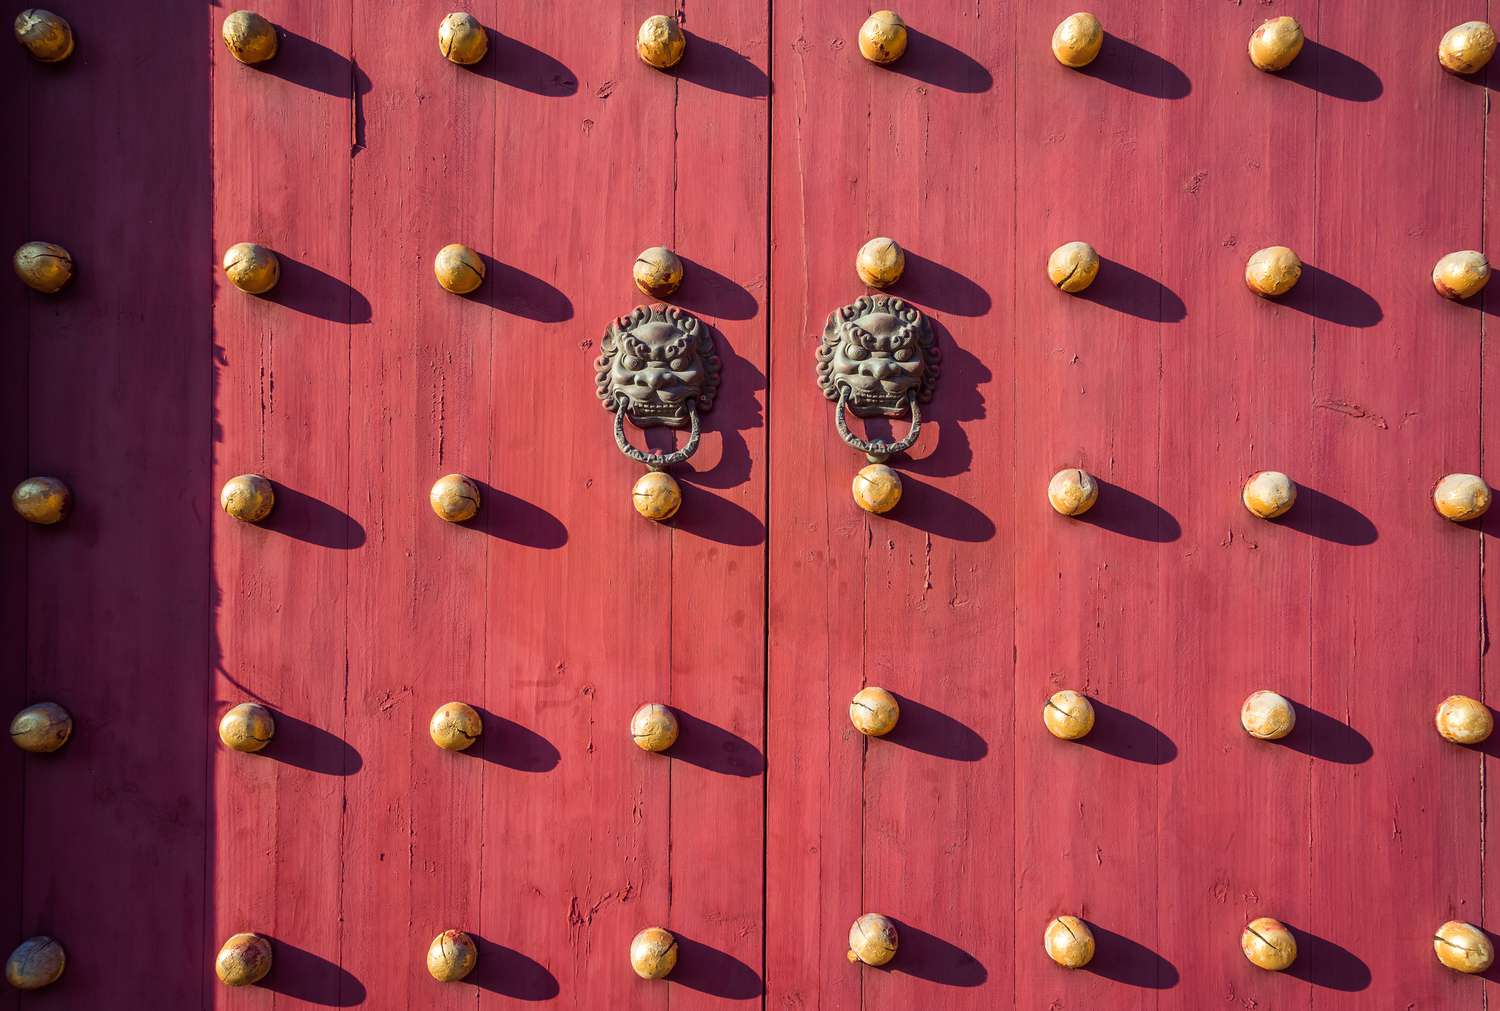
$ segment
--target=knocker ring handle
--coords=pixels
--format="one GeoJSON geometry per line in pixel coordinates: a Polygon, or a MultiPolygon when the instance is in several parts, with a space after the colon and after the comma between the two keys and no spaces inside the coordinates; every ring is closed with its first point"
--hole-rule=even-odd
{"type": "Polygon", "coordinates": [[[670,453],[652,453],[638,449],[629,443],[625,434],[625,420],[628,401],[622,397],[617,402],[614,431],[617,445],[621,452],[629,458],[645,465],[652,470],[662,470],[673,465],[683,463],[693,456],[698,447],[700,439],[700,422],[696,404],[690,401],[688,407],[690,429],[687,443],[680,449],[670,453]]]}
{"type": "Polygon", "coordinates": [[[848,426],[845,414],[848,392],[846,388],[840,387],[836,415],[836,423],[839,434],[845,443],[866,455],[872,463],[882,463],[889,457],[906,451],[916,443],[920,432],[921,416],[918,401],[914,392],[907,394],[907,403],[911,417],[910,430],[904,438],[894,443],[887,443],[883,441],[866,442],[853,434],[848,426]]]}

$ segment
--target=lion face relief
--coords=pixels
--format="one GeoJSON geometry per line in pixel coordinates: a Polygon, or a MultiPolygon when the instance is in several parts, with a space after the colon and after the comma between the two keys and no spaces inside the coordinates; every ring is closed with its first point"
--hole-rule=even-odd
{"type": "Polygon", "coordinates": [[[920,311],[892,295],[867,295],[830,314],[817,355],[819,384],[828,400],[839,400],[842,394],[851,412],[860,417],[886,416],[897,417],[906,413],[908,399],[913,396],[922,404],[930,401],[936,383],[939,357],[930,323],[920,311]]]}
{"type": "Polygon", "coordinates": [[[720,363],[710,332],[695,316],[675,307],[657,304],[638,307],[609,326],[601,343],[601,353],[596,362],[597,393],[605,409],[613,413],[624,407],[626,415],[637,427],[668,426],[681,429],[689,424],[690,407],[704,413],[712,408],[719,384],[720,363]]]}

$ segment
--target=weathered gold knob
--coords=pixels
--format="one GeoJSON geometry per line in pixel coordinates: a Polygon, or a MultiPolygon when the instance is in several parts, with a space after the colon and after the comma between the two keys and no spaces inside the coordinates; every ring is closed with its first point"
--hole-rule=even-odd
{"type": "Polygon", "coordinates": [[[1494,55],[1496,48],[1496,33],[1488,23],[1481,21],[1471,21],[1459,25],[1447,31],[1442,38],[1438,51],[1439,60],[1443,67],[1458,74],[1471,75],[1484,68],[1494,55]]]}
{"type": "Polygon", "coordinates": [[[487,33],[477,19],[465,12],[453,12],[445,16],[439,26],[438,39],[440,53],[451,62],[462,65],[472,65],[483,59],[487,53],[488,47],[487,33]]]}
{"type": "Polygon", "coordinates": [[[1432,281],[1437,291],[1446,298],[1457,300],[1469,298],[1484,288],[1490,275],[1490,267],[1483,253],[1473,250],[1462,250],[1445,255],[1436,264],[1432,273],[1432,281]]]}
{"type": "Polygon", "coordinates": [[[222,510],[231,517],[244,522],[256,523],[268,516],[274,506],[275,496],[271,482],[258,474],[244,474],[229,479],[222,488],[220,498],[222,510]]]}
{"type": "Polygon", "coordinates": [[[1295,939],[1285,925],[1273,918],[1261,917],[1250,922],[1242,933],[1241,942],[1242,950],[1248,960],[1258,967],[1271,971],[1282,971],[1291,966],[1296,959],[1297,947],[1295,939]]]}
{"type": "Polygon", "coordinates": [[[649,65],[662,69],[673,68],[682,58],[685,51],[686,39],[676,19],[666,15],[655,15],[645,19],[638,32],[636,48],[640,58],[649,65]]]}
{"type": "Polygon", "coordinates": [[[672,250],[662,246],[655,246],[641,251],[633,265],[633,277],[636,287],[643,293],[656,298],[664,298],[674,293],[683,281],[684,269],[682,261],[672,250]]]}
{"type": "Polygon", "coordinates": [[[1263,297],[1277,297],[1289,291],[1299,280],[1302,270],[1302,263],[1294,251],[1284,246],[1273,246],[1255,251],[1248,260],[1245,271],[1245,281],[1250,290],[1263,297]]]}
{"type": "Polygon", "coordinates": [[[861,963],[873,966],[880,966],[890,962],[895,955],[899,944],[899,937],[894,923],[883,915],[876,913],[865,913],[853,922],[849,931],[847,959],[852,963],[861,963]]]}
{"type": "Polygon", "coordinates": [[[67,517],[71,507],[71,492],[61,480],[52,477],[38,476],[23,480],[12,492],[11,501],[16,512],[28,521],[40,525],[53,525],[67,517]]]}
{"type": "Polygon", "coordinates": [[[678,946],[675,937],[665,929],[658,927],[649,927],[636,934],[630,945],[630,959],[632,967],[638,976],[645,979],[654,980],[666,977],[676,965],[678,956],[678,946]]]}
{"type": "Polygon", "coordinates": [[[1085,967],[1094,957],[1096,945],[1095,940],[1088,926],[1076,916],[1064,915],[1053,918],[1048,924],[1044,934],[1044,944],[1047,954],[1058,965],[1071,970],[1085,967]]]}
{"type": "Polygon", "coordinates": [[[443,246],[436,255],[434,263],[434,274],[439,284],[448,291],[459,295],[471,293],[481,285],[485,276],[486,269],[483,259],[477,251],[463,244],[455,243],[443,246]]]}
{"type": "Polygon", "coordinates": [[[1297,493],[1296,486],[1286,474],[1273,471],[1263,471],[1250,476],[1242,491],[1242,501],[1247,510],[1256,516],[1265,519],[1272,519],[1282,516],[1291,509],[1295,502],[1297,493]]]}
{"type": "Polygon", "coordinates": [[[899,475],[895,470],[884,464],[870,464],[861,469],[856,475],[852,484],[852,494],[859,507],[867,512],[881,514],[889,512],[899,503],[902,492],[902,483],[899,475]]]}
{"type": "Polygon", "coordinates": [[[218,731],[222,743],[232,750],[245,753],[253,753],[262,750],[273,738],[275,731],[274,717],[269,709],[257,703],[245,702],[234,706],[225,713],[219,722],[218,731]]]}
{"type": "Polygon", "coordinates": [[[1443,477],[1434,488],[1433,495],[1434,508],[1445,518],[1455,522],[1463,522],[1482,517],[1490,507],[1492,496],[1490,488],[1481,477],[1471,474],[1450,474],[1443,477]]]}
{"type": "Polygon", "coordinates": [[[24,941],[13,950],[6,962],[5,970],[7,982],[13,987],[20,990],[38,990],[55,982],[62,976],[66,962],[66,956],[62,945],[51,937],[35,936],[24,941]]]}
{"type": "Polygon", "coordinates": [[[241,242],[233,245],[225,252],[222,263],[225,275],[234,286],[245,292],[258,295],[266,293],[276,286],[280,276],[279,260],[271,250],[255,243],[241,242]]]}
{"type": "Polygon", "coordinates": [[[907,46],[908,35],[905,23],[894,11],[880,10],[871,14],[863,24],[858,34],[858,42],[861,53],[867,60],[880,64],[891,64],[903,55],[907,46]]]}
{"type": "Polygon", "coordinates": [[[672,518],[681,507],[682,495],[678,482],[669,474],[664,471],[649,471],[636,482],[632,491],[632,498],[635,509],[641,516],[656,522],[663,522],[672,518]]]}
{"type": "Polygon", "coordinates": [[[273,957],[271,945],[268,940],[253,933],[246,932],[233,935],[224,942],[215,960],[215,972],[221,982],[228,986],[239,987],[252,985],[262,979],[271,969],[273,957]]]}
{"type": "Polygon", "coordinates": [[[866,242],[859,250],[856,261],[857,274],[863,283],[871,287],[883,289],[895,284],[901,277],[905,264],[905,252],[896,241],[887,237],[877,237],[866,242]]]}
{"type": "Polygon", "coordinates": [[[648,703],[640,707],[632,716],[630,730],[635,743],[645,751],[660,752],[672,747],[679,735],[678,719],[669,707],[658,703],[648,703]]]}
{"type": "Polygon", "coordinates": [[[426,967],[432,977],[441,982],[453,982],[461,980],[471,972],[477,963],[478,953],[477,945],[466,932],[450,928],[433,939],[426,955],[426,967]]]}
{"type": "Polygon", "coordinates": [[[1251,35],[1248,48],[1251,61],[1259,69],[1266,71],[1279,71],[1290,65],[1300,52],[1304,43],[1304,33],[1299,23],[1292,17],[1282,16],[1267,20],[1251,35]]]}
{"type": "Polygon", "coordinates": [[[455,473],[443,476],[436,481],[430,490],[429,501],[435,514],[449,523],[460,523],[472,519],[480,509],[481,498],[478,486],[464,475],[455,473]]]}
{"type": "Polygon", "coordinates": [[[1442,701],[1435,712],[1436,727],[1441,736],[1451,742],[1467,745],[1482,743],[1490,736],[1494,728],[1493,714],[1482,701],[1463,695],[1452,695],[1442,701]]]}
{"type": "Polygon", "coordinates": [[[11,722],[9,730],[12,741],[23,750],[34,753],[48,753],[57,751],[68,741],[73,729],[73,722],[69,713],[59,703],[45,702],[29,706],[18,712],[11,722]]]}
{"type": "Polygon", "coordinates": [[[1100,259],[1094,248],[1086,242],[1072,241],[1057,247],[1048,258],[1047,272],[1053,286],[1067,293],[1078,293],[1088,288],[1096,278],[1100,267],[1100,259]]]}
{"type": "Polygon", "coordinates": [[[891,693],[880,687],[870,686],[864,688],[854,696],[849,706],[850,719],[857,730],[867,736],[883,736],[895,729],[900,713],[899,703],[891,693]]]}
{"type": "Polygon", "coordinates": [[[260,14],[247,10],[238,10],[229,14],[223,22],[221,34],[224,44],[232,56],[239,62],[250,65],[266,62],[274,57],[278,50],[278,38],[275,26],[260,14]]]}
{"type": "Polygon", "coordinates": [[[479,714],[472,706],[460,701],[453,701],[440,706],[434,713],[429,724],[429,732],[432,740],[440,748],[450,751],[463,751],[470,747],[482,734],[482,720],[479,714]]]}
{"type": "Polygon", "coordinates": [[[1473,974],[1485,972],[1494,961],[1494,947],[1488,936],[1479,928],[1469,923],[1458,921],[1448,921],[1438,928],[1434,936],[1434,950],[1440,962],[1446,967],[1465,973],[1473,974]]]}
{"type": "Polygon", "coordinates": [[[1079,468],[1069,468],[1057,472],[1050,480],[1047,491],[1048,500],[1057,513],[1067,516],[1079,516],[1090,510],[1097,501],[1099,493],[1098,485],[1089,473],[1079,468]]]}
{"type": "Polygon", "coordinates": [[[53,12],[42,9],[26,9],[15,18],[14,29],[16,38],[39,62],[54,63],[64,61],[74,52],[75,44],[72,29],[66,20],[53,12]]]}
{"type": "Polygon", "coordinates": [[[1076,740],[1087,736],[1093,728],[1095,721],[1094,709],[1086,696],[1078,692],[1070,690],[1062,690],[1053,694],[1044,705],[1044,722],[1049,732],[1055,737],[1066,740],[1076,740]]]}
{"type": "Polygon", "coordinates": [[[49,242],[31,241],[19,247],[13,257],[13,267],[17,276],[29,287],[46,294],[55,294],[68,284],[74,274],[74,265],[71,255],[61,246],[49,242]]]}
{"type": "Polygon", "coordinates": [[[1054,31],[1051,42],[1052,52],[1058,61],[1067,67],[1078,68],[1086,66],[1095,60],[1099,53],[1104,39],[1104,32],[1100,21],[1093,13],[1081,12],[1071,15],[1063,20],[1054,31]]]}
{"type": "Polygon", "coordinates": [[[1261,690],[1250,694],[1242,704],[1240,717],[1243,729],[1252,736],[1264,740],[1278,740],[1290,734],[1295,726],[1295,709],[1287,699],[1273,691],[1261,690]]]}

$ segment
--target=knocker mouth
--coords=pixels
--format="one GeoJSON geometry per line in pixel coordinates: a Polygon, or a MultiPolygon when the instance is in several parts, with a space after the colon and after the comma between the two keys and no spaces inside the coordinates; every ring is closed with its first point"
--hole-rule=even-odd
{"type": "Polygon", "coordinates": [[[870,380],[860,385],[841,379],[837,384],[845,399],[858,415],[865,416],[874,411],[889,417],[898,417],[907,414],[907,405],[912,384],[879,380],[870,380]]]}
{"type": "Polygon", "coordinates": [[[617,399],[617,403],[623,404],[627,415],[639,427],[650,427],[660,425],[680,428],[687,425],[689,414],[689,406],[693,395],[688,392],[674,393],[663,391],[654,391],[642,398],[621,393],[617,399]]]}

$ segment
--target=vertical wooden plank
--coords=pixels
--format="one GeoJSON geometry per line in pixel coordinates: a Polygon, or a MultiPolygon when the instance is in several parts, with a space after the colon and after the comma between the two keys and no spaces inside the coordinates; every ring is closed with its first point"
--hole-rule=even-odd
{"type": "Polygon", "coordinates": [[[340,968],[343,809],[347,782],[361,770],[361,752],[344,742],[348,565],[366,535],[349,513],[349,347],[353,333],[365,331],[370,308],[349,284],[349,131],[351,119],[350,4],[341,1],[315,8],[273,1],[256,8],[279,28],[279,54],[261,67],[236,63],[218,39],[225,8],[217,8],[201,39],[213,59],[214,217],[214,259],[235,242],[254,241],[274,249],[281,263],[281,280],[266,296],[247,295],[214,272],[214,482],[195,499],[214,517],[214,696],[201,733],[214,744],[215,839],[209,868],[216,898],[208,959],[202,963],[216,1008],[343,1006],[364,997],[359,981],[340,968]],[[274,971],[258,987],[230,990],[212,980],[212,954],[227,936],[253,931],[273,940],[274,971]],[[214,729],[224,710],[250,700],[272,709],[277,731],[269,747],[244,755],[219,746],[214,729]],[[271,515],[257,526],[232,519],[216,506],[223,482],[249,471],[270,479],[278,496],[271,515]]]}

